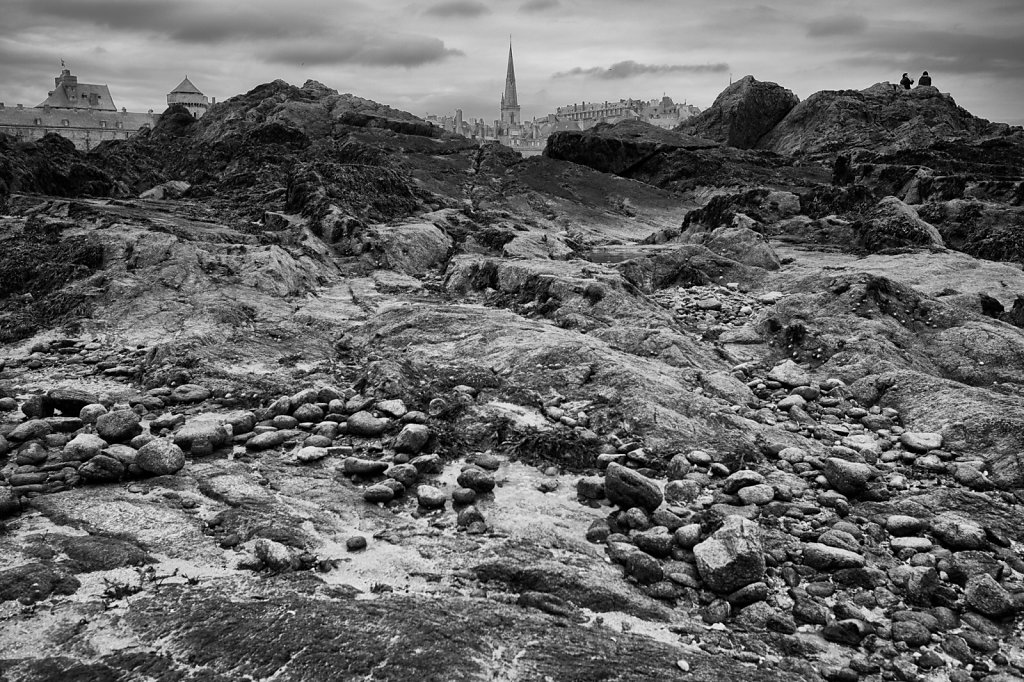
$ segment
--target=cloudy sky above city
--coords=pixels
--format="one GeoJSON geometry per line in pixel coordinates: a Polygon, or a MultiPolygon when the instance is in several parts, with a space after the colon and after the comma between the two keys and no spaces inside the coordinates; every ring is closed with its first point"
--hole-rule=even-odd
{"type": "Polygon", "coordinates": [[[706,108],[731,79],[749,74],[785,85],[803,99],[821,89],[862,89],[882,80],[897,81],[905,70],[915,78],[929,69],[937,86],[974,114],[994,120],[1024,123],[1024,3],[1019,0],[790,0],[693,2],[686,0],[440,0],[424,2],[332,0],[4,0],[0,28],[0,101],[34,106],[44,99],[63,58],[82,82],[109,84],[116,104],[135,111],[164,108],[166,93],[186,75],[208,95],[224,99],[277,77],[300,86],[307,78],[421,115],[450,113],[460,107],[467,118],[495,119],[504,81],[509,35],[513,40],[520,103],[525,120],[568,103],[668,96],[706,108]]]}

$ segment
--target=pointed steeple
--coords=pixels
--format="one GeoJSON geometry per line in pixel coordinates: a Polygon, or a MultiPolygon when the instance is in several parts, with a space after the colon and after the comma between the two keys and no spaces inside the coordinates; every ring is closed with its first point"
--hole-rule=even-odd
{"type": "Polygon", "coordinates": [[[503,107],[513,107],[518,105],[512,47],[510,40],[506,80],[505,88],[503,98],[503,107]]]}

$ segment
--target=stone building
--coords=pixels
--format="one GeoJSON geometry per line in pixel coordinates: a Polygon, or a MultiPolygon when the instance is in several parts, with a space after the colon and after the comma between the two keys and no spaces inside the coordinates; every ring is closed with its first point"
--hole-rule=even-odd
{"type": "MultiPolygon", "coordinates": [[[[72,141],[79,150],[90,150],[103,141],[128,138],[145,128],[152,128],[160,117],[151,110],[146,113],[128,112],[125,108],[117,109],[107,85],[80,83],[68,68],[62,68],[61,74],[55,78],[55,87],[43,102],[31,108],[18,104],[12,108],[0,103],[0,133],[8,134],[20,141],[32,141],[40,139],[48,133],[56,133],[72,141]]],[[[206,112],[206,97],[186,79],[168,97],[169,104],[173,95],[182,97],[187,107],[193,101],[196,105],[193,115],[199,116],[196,111],[206,112]],[[177,93],[186,83],[192,91],[177,93]]]]}
{"type": "MultiPolygon", "coordinates": [[[[168,106],[176,104],[184,105],[193,116],[195,118],[201,118],[206,112],[211,104],[208,97],[201,92],[189,79],[186,75],[183,81],[167,95],[167,102],[168,106]]],[[[214,97],[213,104],[217,103],[214,97]]]]}

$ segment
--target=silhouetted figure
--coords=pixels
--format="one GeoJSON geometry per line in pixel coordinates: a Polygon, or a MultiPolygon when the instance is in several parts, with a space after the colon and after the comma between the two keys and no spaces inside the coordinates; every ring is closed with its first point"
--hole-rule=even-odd
{"type": "Polygon", "coordinates": [[[904,89],[909,90],[914,83],[914,80],[910,78],[907,73],[904,73],[900,82],[900,84],[904,89]]]}
{"type": "Polygon", "coordinates": [[[932,86],[932,80],[927,71],[924,71],[918,81],[918,86],[932,86]]]}
{"type": "Polygon", "coordinates": [[[832,182],[833,186],[846,186],[854,183],[855,177],[851,163],[851,159],[844,155],[839,155],[836,159],[833,167],[832,182]]]}

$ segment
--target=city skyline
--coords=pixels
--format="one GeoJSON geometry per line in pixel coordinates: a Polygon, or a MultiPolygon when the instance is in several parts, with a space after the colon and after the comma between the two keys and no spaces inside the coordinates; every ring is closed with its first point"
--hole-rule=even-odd
{"type": "Polygon", "coordinates": [[[914,78],[929,69],[937,86],[977,116],[1020,124],[1024,121],[1024,58],[1017,44],[1024,22],[1024,4],[1006,0],[981,0],[968,6],[948,0],[907,0],[901,3],[788,0],[756,3],[722,0],[712,8],[671,0],[636,0],[628,4],[606,0],[522,0],[507,5],[491,0],[442,0],[427,3],[294,0],[287,4],[257,0],[151,2],[147,0],[7,0],[0,32],[0,102],[33,106],[44,100],[63,59],[82,81],[109,85],[116,104],[131,111],[162,110],[167,92],[187,74],[204,93],[221,101],[278,77],[298,86],[308,79],[423,116],[450,114],[459,108],[467,119],[496,120],[504,81],[509,35],[514,45],[522,119],[529,120],[575,102],[668,96],[706,109],[731,80],[747,75],[784,85],[803,99],[822,89],[862,89],[880,81],[896,82],[905,70],[914,78]]]}

